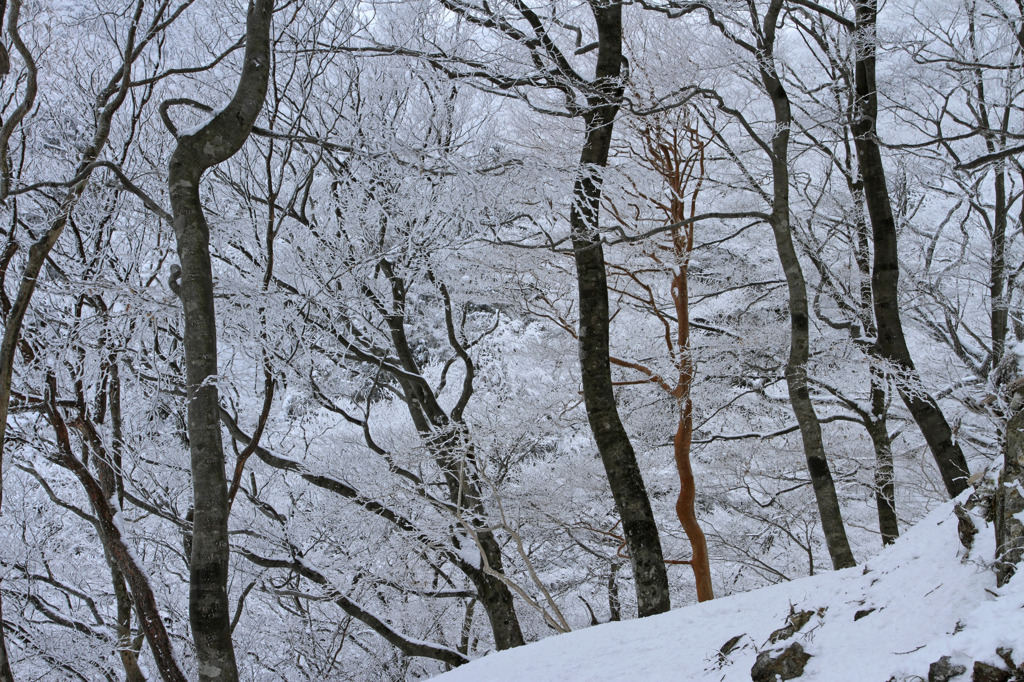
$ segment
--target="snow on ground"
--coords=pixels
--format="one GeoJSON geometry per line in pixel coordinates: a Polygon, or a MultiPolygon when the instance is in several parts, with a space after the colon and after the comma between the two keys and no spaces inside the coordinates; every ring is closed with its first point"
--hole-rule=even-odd
{"type": "Polygon", "coordinates": [[[494,653],[436,678],[441,682],[496,682],[509,680],[614,682],[648,680],[708,681],[749,680],[758,651],[777,650],[798,641],[811,656],[800,680],[878,682],[928,679],[929,665],[945,655],[968,671],[954,680],[970,680],[974,660],[1006,668],[995,652],[998,647],[1013,649],[1017,665],[1024,657],[1024,576],[1019,574],[1005,586],[997,590],[991,565],[994,549],[993,527],[975,517],[979,531],[968,557],[959,541],[953,503],[943,504],[891,546],[857,568],[823,574],[690,606],[647,619],[610,623],[546,639],[516,650],[494,653]],[[791,610],[815,612],[791,638],[771,644],[768,637],[786,625],[791,610]],[[726,656],[719,652],[735,636],[742,636],[726,656]]]}

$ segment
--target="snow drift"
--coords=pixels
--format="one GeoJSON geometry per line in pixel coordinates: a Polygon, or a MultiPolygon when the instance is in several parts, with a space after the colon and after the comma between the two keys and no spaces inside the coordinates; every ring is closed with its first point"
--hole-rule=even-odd
{"type": "Polygon", "coordinates": [[[960,542],[953,502],[938,507],[891,546],[857,568],[823,574],[690,606],[647,619],[610,623],[546,639],[521,648],[493,654],[435,678],[442,682],[495,682],[509,680],[583,681],[662,680],[704,681],[748,680],[760,652],[774,657],[796,643],[810,656],[799,680],[855,681],[926,680],[933,665],[936,679],[970,680],[976,663],[1006,671],[1024,660],[1024,579],[1019,575],[997,590],[992,563],[994,548],[993,529],[975,512],[971,515],[979,531],[969,552],[960,542]]]}

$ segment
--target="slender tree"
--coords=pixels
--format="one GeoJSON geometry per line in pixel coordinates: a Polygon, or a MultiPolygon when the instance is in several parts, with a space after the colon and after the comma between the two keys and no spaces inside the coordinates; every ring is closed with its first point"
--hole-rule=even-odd
{"type": "MultiPolygon", "coordinates": [[[[694,247],[694,230],[697,204],[706,176],[706,150],[715,134],[701,131],[699,120],[685,107],[638,120],[639,149],[632,149],[632,155],[643,166],[654,172],[667,190],[667,197],[640,190],[634,181],[628,193],[654,207],[663,214],[669,225],[669,244],[654,243],[648,255],[658,266],[672,270],[670,288],[673,314],[666,314],[655,299],[652,287],[641,282],[640,275],[628,266],[614,266],[614,272],[640,285],[644,307],[662,323],[668,352],[677,370],[674,380],[667,380],[645,365],[615,357],[610,358],[612,364],[639,372],[649,381],[664,389],[677,403],[678,419],[673,442],[673,453],[680,484],[675,513],[690,542],[692,555],[687,562],[693,570],[698,601],[706,601],[714,598],[706,538],[696,514],[696,485],[691,458],[693,434],[693,391],[695,372],[691,342],[690,291],[689,269],[694,247]]],[[[609,201],[609,210],[624,228],[636,227],[609,201]]]]}
{"type": "Polygon", "coordinates": [[[898,296],[899,262],[897,231],[877,134],[878,99],[875,76],[877,0],[858,0],[855,4],[854,38],[856,49],[855,74],[857,101],[852,127],[864,190],[864,196],[872,226],[874,249],[872,281],[878,352],[891,366],[896,374],[896,385],[904,402],[916,421],[931,450],[948,493],[953,498],[968,487],[969,468],[964,455],[940,407],[921,385],[903,331],[898,296]]]}
{"type": "MultiPolygon", "coordinates": [[[[592,53],[593,79],[582,75],[556,41],[551,28],[563,28],[560,20],[547,21],[524,2],[514,1],[509,16],[486,2],[476,4],[453,0],[441,0],[443,6],[472,23],[498,32],[508,43],[527,49],[532,75],[507,76],[480,67],[479,61],[455,60],[449,69],[452,76],[483,82],[486,89],[510,89],[520,92],[531,87],[552,90],[565,100],[566,114],[582,121],[584,138],[577,165],[570,210],[570,238],[575,262],[579,311],[579,351],[584,401],[588,419],[619,515],[635,578],[639,614],[646,617],[670,609],[669,591],[660,538],[636,455],[618,412],[609,362],[610,327],[607,277],[599,219],[602,190],[602,172],[608,162],[614,122],[622,104],[624,73],[622,3],[617,0],[588,0],[597,39],[576,54],[592,53]]],[[[438,56],[425,54],[432,63],[438,64],[438,56]]]]}
{"type": "Polygon", "coordinates": [[[789,298],[790,346],[785,373],[790,402],[798,423],[808,468],[828,549],[835,569],[851,567],[856,564],[847,536],[822,434],[820,420],[815,410],[809,389],[807,366],[810,356],[810,316],[806,281],[794,243],[790,195],[791,184],[790,143],[794,119],[790,99],[778,70],[775,54],[777,33],[786,0],[771,0],[761,13],[751,1],[746,19],[734,18],[735,22],[750,22],[751,41],[735,34],[710,5],[703,3],[686,3],[686,8],[704,10],[712,24],[729,40],[756,59],[756,78],[770,102],[774,118],[771,138],[766,140],[756,134],[742,113],[726,105],[718,93],[708,93],[724,112],[736,118],[770,159],[772,188],[770,193],[761,190],[761,197],[772,205],[767,220],[772,229],[777,253],[785,278],[789,298]]]}
{"type": "Polygon", "coordinates": [[[608,288],[603,245],[598,227],[601,198],[601,168],[607,165],[612,138],[612,127],[622,99],[622,7],[620,3],[591,0],[590,5],[596,24],[598,40],[594,90],[584,114],[585,138],[579,161],[579,175],[574,188],[570,224],[577,277],[580,319],[579,344],[584,396],[589,422],[602,458],[620,517],[635,576],[640,617],[667,611],[670,607],[668,585],[660,540],[648,497],[631,442],[618,414],[610,369],[608,288]]]}
{"type": "Polygon", "coordinates": [[[173,283],[183,305],[188,424],[194,511],[190,571],[190,620],[198,659],[200,680],[237,681],[238,675],[231,633],[227,587],[229,555],[227,482],[219,416],[217,344],[212,267],[209,248],[210,229],[200,200],[199,187],[203,173],[233,156],[245,143],[263,106],[270,72],[270,32],[274,0],[252,0],[248,7],[242,72],[232,100],[206,123],[190,132],[174,132],[178,142],[169,162],[168,184],[180,267],[180,282],[173,283]]]}

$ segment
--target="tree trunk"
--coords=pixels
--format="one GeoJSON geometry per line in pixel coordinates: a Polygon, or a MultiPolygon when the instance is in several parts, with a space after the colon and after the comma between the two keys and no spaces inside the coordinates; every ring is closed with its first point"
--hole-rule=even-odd
{"type": "MultiPolygon", "coordinates": [[[[462,419],[462,411],[472,395],[474,374],[472,362],[449,328],[449,342],[466,363],[466,374],[460,399],[450,414],[441,407],[428,383],[423,377],[406,334],[407,284],[395,271],[392,263],[383,257],[377,266],[388,280],[391,291],[391,308],[385,316],[393,347],[405,374],[392,373],[402,388],[410,418],[445,478],[449,501],[459,513],[467,512],[462,519],[472,531],[485,566],[500,575],[504,572],[501,546],[486,522],[487,512],[485,507],[474,453],[467,426],[462,419]]],[[[497,576],[463,562],[460,567],[476,588],[478,598],[488,616],[497,649],[502,650],[524,645],[525,641],[515,608],[513,595],[507,584],[497,576]]],[[[446,303],[450,303],[447,290],[443,285],[437,285],[446,303]]]]}
{"type": "Polygon", "coordinates": [[[169,192],[181,271],[179,292],[184,312],[184,342],[194,514],[190,574],[190,621],[198,659],[200,680],[235,681],[238,675],[231,635],[227,587],[229,556],[227,485],[219,416],[217,344],[212,270],[209,249],[209,228],[200,202],[199,185],[203,172],[233,156],[246,141],[262,107],[267,89],[270,70],[270,29],[274,0],[252,0],[248,8],[244,60],[239,84],[230,103],[198,130],[177,136],[178,143],[169,163],[169,192]]]}
{"type": "MultiPolygon", "coordinates": [[[[484,607],[494,636],[496,649],[503,650],[524,645],[525,641],[514,606],[514,598],[508,586],[498,578],[487,574],[482,571],[470,571],[468,575],[476,588],[478,599],[484,607]]],[[[489,566],[498,573],[504,573],[500,547],[490,531],[478,531],[477,540],[483,548],[483,555],[489,566]]]]}
{"type": "MultiPolygon", "coordinates": [[[[679,420],[673,441],[675,462],[680,481],[680,492],[677,498],[676,513],[691,545],[690,565],[694,575],[698,602],[714,599],[706,538],[697,517],[695,505],[696,488],[691,459],[693,428],[693,410],[692,391],[695,370],[691,351],[688,270],[694,245],[694,223],[690,222],[671,231],[674,261],[674,273],[670,287],[677,320],[676,348],[678,371],[677,383],[672,395],[678,400],[679,420]]],[[[679,224],[687,218],[695,218],[697,200],[705,175],[705,148],[708,142],[701,139],[695,127],[688,132],[696,155],[685,161],[681,159],[678,143],[661,145],[666,163],[660,166],[660,173],[669,183],[672,194],[669,204],[669,216],[672,224],[679,224]],[[690,167],[687,162],[695,164],[697,182],[690,196],[690,209],[688,217],[684,195],[691,176],[683,171],[690,167]]],[[[649,154],[648,162],[654,166],[657,162],[657,154],[649,154]]]]}
{"type": "Polygon", "coordinates": [[[1019,411],[1007,422],[1004,449],[1004,467],[1000,476],[995,498],[996,510],[995,529],[997,546],[996,555],[997,585],[1002,586],[1014,575],[1018,564],[1024,557],[1024,469],[1024,411],[1019,411]]]}
{"type": "MultiPolygon", "coordinates": [[[[680,412],[677,429],[673,442],[676,467],[680,480],[680,492],[677,498],[676,513],[691,545],[690,565],[693,571],[698,602],[714,599],[706,538],[698,521],[695,508],[696,488],[691,461],[691,452],[693,429],[692,420],[693,406],[691,396],[693,377],[693,365],[689,337],[689,318],[687,272],[689,253],[673,280],[672,292],[676,305],[678,324],[678,352],[680,356],[680,375],[677,389],[680,412]]],[[[686,237],[688,243],[692,245],[692,222],[691,229],[686,237]]]]}
{"type": "MultiPolygon", "coordinates": [[[[131,84],[131,69],[137,28],[143,5],[140,1],[135,7],[135,21],[125,37],[124,61],[119,72],[95,102],[98,114],[92,140],[83,151],[73,177],[83,178],[69,187],[60,201],[57,213],[44,234],[32,244],[15,300],[6,315],[3,337],[0,347],[0,504],[2,504],[3,486],[2,466],[15,358],[20,343],[23,324],[44,262],[63,232],[73,211],[88,185],[91,175],[91,165],[99,156],[108,141],[111,121],[124,102],[131,84]]],[[[18,29],[22,0],[12,0],[7,18],[7,36],[25,64],[25,96],[0,128],[0,201],[6,201],[11,179],[8,165],[9,141],[15,129],[33,108],[37,93],[37,69],[33,56],[21,39],[18,29]]],[[[8,658],[0,610],[0,682],[13,681],[8,658]]],[[[4,0],[0,14],[1,21],[8,4],[4,0]]]]}
{"type": "MultiPolygon", "coordinates": [[[[133,648],[132,643],[131,617],[132,609],[131,599],[123,574],[114,558],[109,551],[105,551],[116,603],[117,652],[124,668],[126,682],[144,682],[145,678],[138,664],[138,651],[133,648]]],[[[95,478],[106,500],[111,503],[118,498],[120,477],[119,464],[114,462],[113,449],[102,448],[98,442],[94,446],[94,456],[92,460],[96,473],[95,478]]],[[[120,421],[120,387],[115,362],[108,369],[111,422],[120,421]]],[[[114,434],[114,446],[120,448],[120,426],[116,425],[111,428],[114,434]]]]}
{"type": "MultiPolygon", "coordinates": [[[[892,544],[898,536],[898,519],[895,506],[895,477],[891,439],[889,435],[886,409],[887,387],[884,373],[877,363],[882,360],[878,352],[877,345],[873,344],[866,349],[872,362],[870,385],[871,412],[865,424],[873,443],[876,459],[874,477],[876,504],[883,545],[892,544]]],[[[856,214],[855,227],[857,240],[854,253],[860,276],[858,313],[865,335],[870,338],[877,337],[877,330],[874,320],[871,275],[870,235],[864,210],[863,188],[860,180],[851,181],[848,174],[849,188],[854,201],[856,214]]]]}
{"type": "Polygon", "coordinates": [[[621,4],[591,0],[591,6],[598,29],[598,49],[595,84],[600,93],[588,97],[589,110],[583,117],[586,127],[586,136],[580,159],[580,177],[575,183],[570,223],[577,274],[580,318],[579,345],[584,400],[590,424],[623,527],[626,543],[633,569],[640,617],[666,612],[670,607],[669,589],[661,545],[651,506],[632,445],[619,417],[614,396],[609,357],[609,307],[604,255],[600,235],[597,231],[601,192],[600,169],[606,166],[611,143],[612,127],[621,96],[622,33],[621,4]]]}
{"type": "Polygon", "coordinates": [[[878,111],[875,78],[875,60],[877,0],[863,0],[855,3],[857,42],[858,46],[855,72],[857,106],[852,126],[868,211],[873,230],[874,258],[872,277],[875,317],[878,332],[876,344],[880,356],[893,365],[898,373],[896,384],[902,398],[922,432],[932,452],[949,495],[954,497],[967,488],[969,469],[965,458],[939,406],[920,384],[903,332],[898,301],[899,262],[897,236],[876,129],[878,111]]]}
{"type": "MultiPolygon", "coordinates": [[[[5,637],[0,636],[0,682],[14,682],[14,678],[10,663],[5,637]]],[[[2,601],[0,601],[0,632],[3,628],[2,613],[2,601]]]]}
{"type": "Polygon", "coordinates": [[[874,446],[876,457],[874,481],[876,504],[883,545],[888,545],[894,543],[899,534],[895,503],[894,465],[885,407],[886,394],[884,373],[876,367],[871,368],[871,412],[868,424],[868,430],[874,446]]]}
{"type": "Polygon", "coordinates": [[[1008,327],[1008,302],[1005,297],[1006,293],[1006,276],[1005,247],[1008,216],[1004,165],[1001,161],[996,167],[994,180],[995,200],[993,230],[990,241],[990,288],[991,322],[990,327],[992,348],[989,367],[993,370],[998,366],[1004,354],[1008,327]]]}
{"type": "Polygon", "coordinates": [[[806,459],[829,553],[835,570],[856,565],[847,537],[835,487],[825,452],[820,425],[808,390],[806,365],[809,358],[809,316],[806,283],[793,242],[790,220],[788,149],[792,116],[788,96],[775,69],[773,53],[776,22],[782,5],[781,0],[774,0],[767,11],[764,21],[763,38],[759,38],[762,83],[773,104],[776,126],[771,142],[773,182],[773,205],[770,221],[780,262],[786,278],[789,301],[791,344],[785,374],[790,401],[799,426],[806,459]]]}

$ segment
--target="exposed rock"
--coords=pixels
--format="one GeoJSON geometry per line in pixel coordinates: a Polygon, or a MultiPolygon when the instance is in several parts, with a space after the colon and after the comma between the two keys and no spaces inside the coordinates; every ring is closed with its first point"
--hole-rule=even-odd
{"type": "Polygon", "coordinates": [[[752,682],[775,682],[779,680],[790,680],[801,676],[811,655],[806,653],[800,643],[793,643],[773,657],[778,650],[761,652],[751,670],[752,682]]]}
{"type": "Polygon", "coordinates": [[[1010,671],[982,662],[976,661],[973,667],[972,682],[1010,682],[1014,676],[1010,671]]]}
{"type": "Polygon", "coordinates": [[[1018,667],[1014,663],[1014,650],[1005,646],[1001,646],[995,649],[995,654],[1001,658],[1003,663],[1007,664],[1007,668],[1013,670],[1018,667]]]}
{"type": "Polygon", "coordinates": [[[746,635],[742,634],[731,638],[721,647],[719,652],[722,657],[728,656],[733,650],[741,639],[746,635]]]}
{"type": "MultiPolygon", "coordinates": [[[[791,605],[789,614],[787,617],[787,625],[774,631],[768,638],[768,643],[773,644],[782,641],[791,637],[809,622],[816,612],[811,610],[798,611],[791,605]]],[[[824,609],[820,609],[817,613],[821,617],[824,613],[824,609]]]]}
{"type": "Polygon", "coordinates": [[[728,663],[728,656],[738,648],[743,649],[748,645],[738,646],[741,640],[748,635],[744,633],[730,638],[719,650],[717,657],[717,662],[715,667],[719,669],[728,663]]]}
{"type": "Polygon", "coordinates": [[[969,512],[958,502],[954,508],[954,513],[958,520],[958,533],[960,541],[965,549],[964,561],[969,557],[974,541],[974,537],[979,532],[969,512]]]}
{"type": "Polygon", "coordinates": [[[928,682],[948,682],[956,677],[964,674],[968,670],[965,666],[957,664],[952,664],[950,656],[943,656],[937,661],[931,664],[929,668],[928,678],[928,682]]]}
{"type": "Polygon", "coordinates": [[[870,609],[865,609],[857,611],[854,616],[854,620],[856,621],[861,619],[872,613],[877,610],[874,608],[868,608],[870,609]]]}

